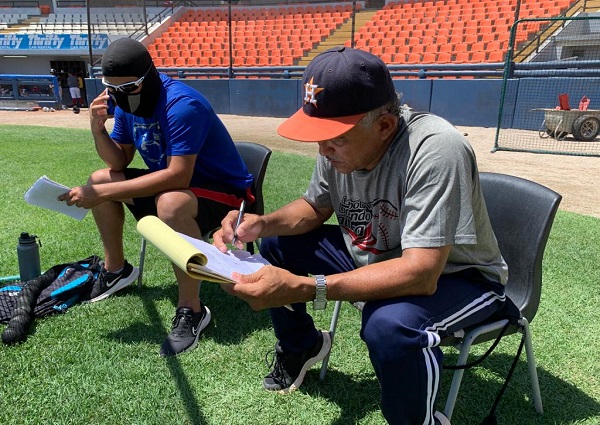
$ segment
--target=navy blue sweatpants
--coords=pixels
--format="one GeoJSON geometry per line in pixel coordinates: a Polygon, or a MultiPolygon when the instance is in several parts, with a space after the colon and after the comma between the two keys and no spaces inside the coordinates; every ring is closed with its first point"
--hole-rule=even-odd
{"type": "MultiPolygon", "coordinates": [[[[502,306],[505,298],[503,286],[486,280],[473,268],[458,273],[443,275],[439,279],[436,293],[430,296],[413,296],[367,302],[363,309],[361,335],[368,348],[370,359],[381,387],[381,409],[388,423],[395,425],[434,425],[434,405],[440,382],[442,355],[439,345],[441,338],[487,318],[502,306]]],[[[339,226],[325,225],[304,235],[272,237],[262,239],[260,247],[261,254],[272,264],[299,275],[316,274],[333,274],[356,269],[353,261],[346,249],[339,226]]],[[[285,308],[270,309],[275,334],[284,351],[300,351],[311,347],[316,343],[317,331],[304,303],[292,304],[293,312],[285,308]]]]}

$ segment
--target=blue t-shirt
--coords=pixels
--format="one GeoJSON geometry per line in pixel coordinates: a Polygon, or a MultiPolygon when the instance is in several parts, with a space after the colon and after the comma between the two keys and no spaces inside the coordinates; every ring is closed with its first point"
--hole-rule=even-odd
{"type": "Polygon", "coordinates": [[[235,146],[230,135],[206,98],[196,90],[161,73],[162,88],[158,104],[151,118],[144,118],[128,113],[117,107],[115,111],[113,130],[111,134],[112,139],[121,144],[133,144],[150,170],[155,171],[167,168],[167,157],[184,155],[197,154],[194,172],[189,187],[196,187],[214,183],[224,184],[237,189],[246,189],[252,184],[252,176],[248,171],[235,146]]]}

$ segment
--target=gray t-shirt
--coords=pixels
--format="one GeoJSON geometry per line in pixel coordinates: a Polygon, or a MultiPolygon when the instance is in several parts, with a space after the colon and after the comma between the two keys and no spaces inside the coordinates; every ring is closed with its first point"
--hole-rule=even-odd
{"type": "Polygon", "coordinates": [[[79,88],[79,82],[78,78],[74,75],[69,75],[67,79],[67,83],[69,88],[79,88]]]}
{"type": "Polygon", "coordinates": [[[357,267],[402,256],[402,249],[453,246],[443,273],[451,273],[468,268],[478,268],[488,279],[506,285],[508,272],[492,230],[480,185],[475,155],[469,143],[457,129],[445,120],[432,114],[411,111],[404,107],[401,114],[399,131],[380,163],[370,171],[355,171],[349,174],[337,173],[324,156],[319,156],[308,188],[303,198],[318,208],[332,207],[342,228],[345,241],[357,267]]]}

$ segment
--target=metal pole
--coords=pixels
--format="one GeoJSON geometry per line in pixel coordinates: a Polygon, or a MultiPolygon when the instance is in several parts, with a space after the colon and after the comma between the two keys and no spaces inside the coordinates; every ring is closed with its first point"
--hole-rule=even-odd
{"type": "Polygon", "coordinates": [[[356,4],[356,0],[353,0],[352,15],[351,37],[351,47],[354,48],[355,44],[354,38],[355,32],[355,24],[356,4]]]}
{"type": "Polygon", "coordinates": [[[228,42],[229,46],[229,68],[228,73],[229,78],[233,78],[233,66],[232,45],[233,41],[232,26],[232,4],[231,0],[229,0],[228,3],[228,16],[229,38],[228,42]]]}
{"type": "Polygon", "coordinates": [[[147,17],[146,4],[145,0],[142,2],[143,14],[143,19],[145,31],[145,34],[148,35],[148,26],[147,17]]]}
{"type": "Polygon", "coordinates": [[[88,75],[91,79],[92,75],[93,59],[92,44],[91,19],[90,4],[90,0],[87,0],[86,3],[87,23],[88,45],[89,60],[88,71],[88,75]]]}

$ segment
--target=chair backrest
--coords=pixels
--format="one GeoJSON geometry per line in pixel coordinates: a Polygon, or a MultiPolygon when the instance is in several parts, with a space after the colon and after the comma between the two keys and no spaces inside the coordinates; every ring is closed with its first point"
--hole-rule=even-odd
{"type": "Polygon", "coordinates": [[[500,250],[508,265],[509,277],[506,289],[506,293],[521,311],[524,317],[530,322],[536,314],[540,301],[542,281],[542,263],[543,255],[556,212],[562,198],[560,194],[540,184],[521,178],[503,174],[482,172],[479,176],[493,230],[498,241],[500,250]]]}
{"type": "Polygon", "coordinates": [[[235,143],[237,149],[245,163],[250,173],[254,175],[254,180],[253,184],[255,192],[257,205],[256,206],[256,214],[264,214],[264,200],[262,191],[262,187],[267,167],[272,151],[268,148],[260,144],[249,142],[243,142],[239,141],[235,143]]]}

